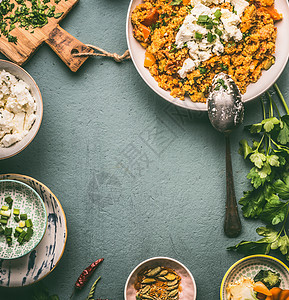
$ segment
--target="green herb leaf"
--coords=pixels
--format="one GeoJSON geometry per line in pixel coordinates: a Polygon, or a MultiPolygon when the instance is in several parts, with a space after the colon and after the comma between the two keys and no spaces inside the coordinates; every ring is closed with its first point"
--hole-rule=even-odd
{"type": "Polygon", "coordinates": [[[264,188],[260,188],[250,191],[244,192],[244,196],[239,200],[239,204],[241,204],[244,217],[247,218],[257,218],[261,213],[266,203],[265,195],[264,192],[264,188]]]}
{"type": "Polygon", "coordinates": [[[277,201],[272,201],[267,203],[264,208],[261,214],[260,215],[261,220],[267,223],[274,225],[276,225],[284,221],[288,208],[288,202],[286,203],[282,202],[278,199],[277,201]]]}
{"type": "Polygon", "coordinates": [[[250,133],[260,133],[262,129],[263,125],[260,123],[256,123],[258,124],[254,124],[250,126],[250,133]]]}
{"type": "Polygon", "coordinates": [[[182,2],[182,0],[171,0],[173,1],[169,4],[173,6],[176,5],[180,5],[182,2]]]}
{"type": "Polygon", "coordinates": [[[255,151],[253,152],[255,153],[251,154],[250,159],[253,164],[254,162],[254,164],[257,168],[261,168],[266,160],[266,156],[262,153],[260,153],[255,151]]]}
{"type": "Polygon", "coordinates": [[[273,130],[275,125],[279,124],[281,122],[275,117],[271,117],[273,118],[269,118],[262,121],[261,123],[263,126],[265,131],[268,132],[272,131],[273,130]]]}
{"type": "Polygon", "coordinates": [[[281,179],[279,179],[274,182],[273,186],[276,192],[279,196],[280,198],[284,200],[288,200],[289,198],[289,185],[285,184],[281,179]]]}
{"type": "Polygon", "coordinates": [[[280,123],[280,131],[277,138],[277,141],[284,145],[287,145],[285,144],[289,143],[289,116],[287,115],[286,115],[282,117],[280,123]]]}
{"type": "Polygon", "coordinates": [[[270,155],[268,156],[267,157],[267,161],[270,165],[274,167],[278,167],[280,166],[279,157],[276,155],[270,155]]]}
{"type": "Polygon", "coordinates": [[[240,243],[232,247],[228,247],[227,250],[232,250],[246,255],[257,254],[268,254],[270,250],[270,244],[269,244],[265,242],[255,242],[245,241],[241,241],[240,243]]]}
{"type": "Polygon", "coordinates": [[[248,145],[248,141],[244,139],[243,139],[239,142],[240,146],[239,152],[242,156],[243,154],[244,159],[246,159],[248,155],[252,153],[253,152],[252,148],[248,145]]]}

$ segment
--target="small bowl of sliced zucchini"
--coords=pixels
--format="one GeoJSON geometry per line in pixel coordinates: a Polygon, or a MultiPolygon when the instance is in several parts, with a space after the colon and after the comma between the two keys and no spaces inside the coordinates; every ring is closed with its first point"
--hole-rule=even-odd
{"type": "Polygon", "coordinates": [[[0,180],[0,259],[16,259],[28,254],[40,243],[46,231],[47,223],[47,212],[43,200],[35,190],[26,184],[15,180],[0,180]]]}

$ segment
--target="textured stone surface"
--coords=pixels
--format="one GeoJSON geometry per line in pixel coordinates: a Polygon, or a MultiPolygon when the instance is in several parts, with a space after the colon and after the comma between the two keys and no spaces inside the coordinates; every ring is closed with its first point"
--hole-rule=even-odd
{"type": "MultiPolygon", "coordinates": [[[[195,113],[177,108],[163,100],[149,89],[137,73],[131,61],[119,64],[107,59],[90,59],[77,74],[73,74],[46,45],[38,50],[25,67],[39,84],[44,100],[44,116],[41,128],[33,143],[20,154],[10,159],[0,162],[1,173],[13,172],[32,176],[47,185],[56,195],[63,205],[68,221],[68,240],[66,250],[58,267],[43,281],[52,293],[57,293],[61,299],[68,299],[74,282],[84,267],[97,258],[104,257],[104,262],[93,277],[103,276],[97,287],[96,296],[114,300],[123,299],[124,285],[131,270],[142,260],[155,256],[168,256],[179,260],[189,268],[195,277],[198,290],[198,300],[218,299],[221,280],[228,267],[242,256],[227,252],[226,247],[242,239],[254,239],[257,222],[242,221],[244,226],[242,236],[236,240],[224,237],[223,226],[225,195],[225,149],[224,138],[211,127],[205,114],[195,113]]],[[[125,37],[125,21],[129,0],[84,0],[67,17],[62,26],[83,42],[97,45],[109,51],[123,53],[127,47],[125,37]]],[[[232,137],[231,146],[237,198],[241,198],[243,190],[249,187],[246,177],[249,167],[238,154],[238,141],[246,135],[240,127],[232,137]]],[[[31,299],[31,287],[11,290],[0,289],[2,299],[31,299]]],[[[245,125],[261,119],[261,112],[259,100],[246,105],[245,125]]],[[[278,82],[285,96],[289,99],[288,65],[278,82]]],[[[74,299],[84,299],[88,292],[87,288],[74,299]]]]}

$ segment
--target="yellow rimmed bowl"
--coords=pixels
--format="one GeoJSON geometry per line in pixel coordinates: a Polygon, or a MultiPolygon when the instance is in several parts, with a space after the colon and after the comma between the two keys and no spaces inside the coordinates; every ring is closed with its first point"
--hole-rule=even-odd
{"type": "Polygon", "coordinates": [[[261,270],[270,270],[279,273],[281,281],[280,288],[285,289],[289,289],[289,269],[283,262],[276,258],[268,255],[252,255],[239,260],[231,266],[225,274],[222,281],[220,291],[220,300],[228,300],[227,296],[226,289],[229,283],[233,283],[237,281],[242,277],[253,278],[261,270]]]}
{"type": "Polygon", "coordinates": [[[9,61],[5,60],[0,60],[0,71],[4,70],[12,74],[18,79],[22,80],[29,85],[31,94],[35,98],[36,104],[36,119],[34,123],[28,133],[21,141],[17,142],[9,147],[5,148],[0,147],[0,160],[9,158],[19,153],[27,147],[32,141],[36,135],[40,127],[42,121],[43,113],[43,103],[41,93],[38,86],[34,80],[29,73],[19,66],[9,61]]]}

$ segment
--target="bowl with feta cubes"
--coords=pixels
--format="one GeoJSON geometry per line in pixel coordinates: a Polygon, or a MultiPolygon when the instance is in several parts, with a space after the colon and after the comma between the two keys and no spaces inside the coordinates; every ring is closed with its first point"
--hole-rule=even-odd
{"type": "Polygon", "coordinates": [[[28,254],[40,243],[46,231],[47,223],[47,212],[43,200],[36,191],[25,183],[15,180],[0,180],[0,259],[16,259],[28,254]]]}
{"type": "Polygon", "coordinates": [[[34,138],[40,128],[43,112],[43,105],[41,93],[36,83],[30,75],[22,68],[15,64],[5,60],[0,60],[0,159],[5,159],[15,155],[27,147],[34,138]]]}

